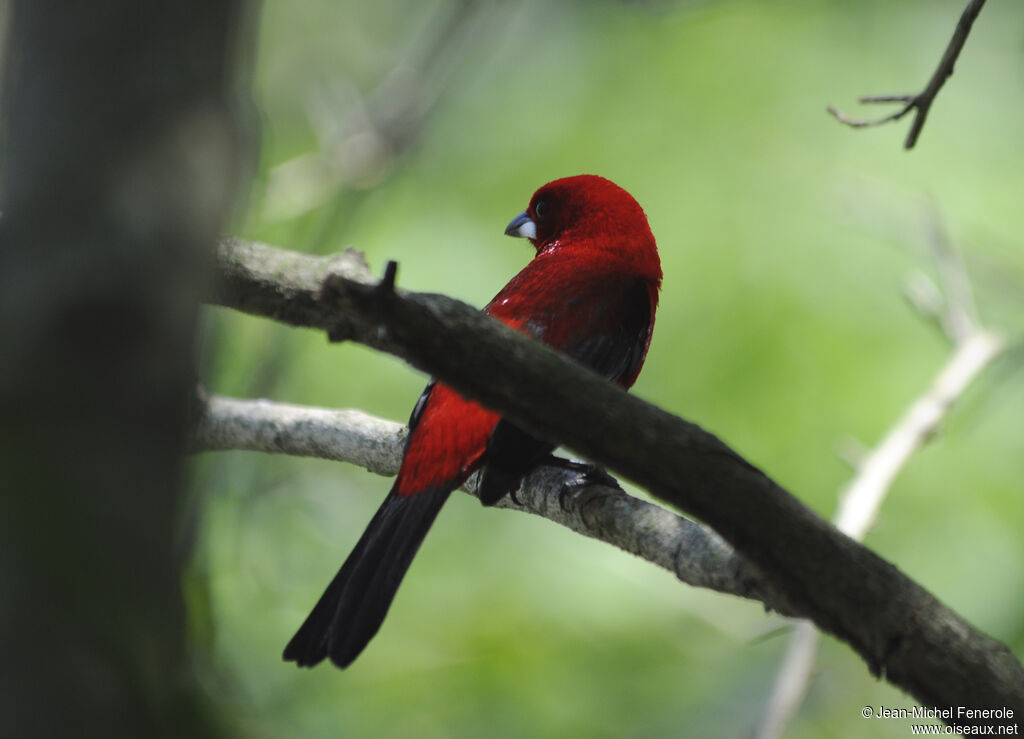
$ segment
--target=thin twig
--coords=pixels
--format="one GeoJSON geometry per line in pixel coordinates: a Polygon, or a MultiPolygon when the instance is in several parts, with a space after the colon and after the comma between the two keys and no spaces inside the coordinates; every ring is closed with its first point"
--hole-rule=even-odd
{"type": "Polygon", "coordinates": [[[775,739],[782,736],[783,731],[801,704],[810,684],[820,640],[820,633],[810,621],[802,620],[797,622],[788,640],[786,650],[777,674],[774,687],[755,735],[755,739],[775,739]]]}
{"type": "Polygon", "coordinates": [[[871,127],[900,119],[912,110],[916,111],[914,119],[904,143],[904,148],[909,150],[916,144],[930,109],[937,95],[947,80],[953,73],[955,64],[965,43],[974,22],[985,3],[985,0],[970,0],[960,18],[953,35],[936,69],[925,88],[918,94],[889,94],[865,96],[860,97],[858,102],[866,104],[902,102],[904,106],[892,114],[876,119],[854,119],[830,104],[826,110],[841,123],[856,128],[871,127]]]}
{"type": "Polygon", "coordinates": [[[982,331],[963,341],[937,376],[928,391],[914,402],[880,443],[874,452],[865,460],[857,477],[846,491],[836,518],[836,526],[843,532],[858,540],[862,538],[872,524],[886,492],[909,458],[935,434],[942,420],[956,401],[1000,352],[1004,345],[1002,338],[990,332],[982,331]]]}

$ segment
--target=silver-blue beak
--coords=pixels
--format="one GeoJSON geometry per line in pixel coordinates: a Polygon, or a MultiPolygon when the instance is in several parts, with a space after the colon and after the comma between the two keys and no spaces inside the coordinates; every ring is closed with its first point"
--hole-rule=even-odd
{"type": "Polygon", "coordinates": [[[536,238],[536,224],[528,215],[526,210],[513,219],[508,225],[505,230],[505,235],[526,238],[532,240],[536,238]]]}

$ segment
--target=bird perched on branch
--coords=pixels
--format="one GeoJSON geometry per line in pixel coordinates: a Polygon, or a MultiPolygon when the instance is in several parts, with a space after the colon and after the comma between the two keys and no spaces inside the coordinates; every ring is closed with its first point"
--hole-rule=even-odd
{"type": "MultiPolygon", "coordinates": [[[[610,181],[593,175],[581,175],[553,181],[536,190],[526,210],[510,222],[504,234],[529,239],[537,254],[484,308],[484,312],[504,323],[551,346],[625,388],[631,387],[642,367],[651,338],[662,273],[656,244],[643,211],[631,195],[610,181]]],[[[431,380],[413,409],[402,463],[392,489],[334,579],[284,651],[284,659],[311,667],[327,657],[340,668],[348,667],[377,632],[415,554],[449,494],[482,467],[478,493],[483,505],[492,505],[517,489],[525,475],[551,455],[554,445],[531,436],[507,420],[443,384],[431,380]]]]}

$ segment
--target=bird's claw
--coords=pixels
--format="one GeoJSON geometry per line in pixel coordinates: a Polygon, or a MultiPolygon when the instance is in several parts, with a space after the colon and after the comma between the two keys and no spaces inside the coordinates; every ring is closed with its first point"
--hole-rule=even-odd
{"type": "Polygon", "coordinates": [[[514,504],[520,507],[524,507],[524,504],[520,497],[517,494],[520,488],[518,485],[517,487],[508,492],[510,498],[514,504]]]}
{"type": "Polygon", "coordinates": [[[562,484],[559,494],[559,504],[563,512],[569,512],[568,499],[574,497],[586,488],[595,485],[601,485],[617,489],[622,489],[617,480],[602,467],[591,463],[568,460],[552,456],[548,465],[577,472],[576,478],[562,484]]]}

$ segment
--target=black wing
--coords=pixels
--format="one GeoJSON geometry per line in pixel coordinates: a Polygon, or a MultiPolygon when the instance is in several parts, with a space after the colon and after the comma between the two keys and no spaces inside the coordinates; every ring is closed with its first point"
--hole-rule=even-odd
{"type": "MultiPolygon", "coordinates": [[[[595,315],[592,309],[586,318],[601,329],[589,337],[573,337],[558,348],[572,358],[612,381],[625,381],[630,385],[642,363],[648,344],[652,323],[651,300],[646,280],[638,279],[618,295],[610,294],[596,304],[602,308],[595,315]]],[[[483,505],[494,505],[506,494],[516,489],[524,476],[556,447],[552,444],[535,438],[509,421],[501,418],[491,435],[486,452],[486,467],[482,473],[478,494],[483,505]]],[[[573,302],[570,298],[567,312],[571,317],[573,302]]]]}

